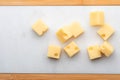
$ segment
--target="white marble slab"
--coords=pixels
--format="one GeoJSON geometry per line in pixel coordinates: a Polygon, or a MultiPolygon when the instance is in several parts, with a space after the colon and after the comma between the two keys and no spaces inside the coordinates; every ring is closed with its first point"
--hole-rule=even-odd
{"type": "Polygon", "coordinates": [[[1,6],[0,9],[0,73],[109,73],[113,74],[116,73],[120,73],[120,6],[1,6]],[[108,58],[104,57],[100,59],[93,61],[89,60],[86,48],[90,45],[98,44],[102,44],[103,40],[98,36],[96,32],[99,28],[94,28],[89,25],[89,13],[95,10],[100,10],[104,11],[105,15],[105,22],[112,26],[115,30],[115,33],[108,41],[114,46],[115,50],[112,56],[108,58]],[[73,57],[74,58],[69,58],[63,51],[60,60],[55,60],[47,58],[47,49],[49,44],[54,44],[62,46],[64,46],[68,43],[64,44],[61,44],[57,39],[55,33],[59,28],[65,25],[69,25],[70,23],[75,21],[78,21],[84,29],[85,33],[78,38],[74,40],[77,43],[81,50],[80,53],[73,57]],[[49,30],[48,31],[44,36],[40,37],[35,34],[32,30],[31,27],[34,23],[34,22],[40,18],[49,26],[49,30]]]}

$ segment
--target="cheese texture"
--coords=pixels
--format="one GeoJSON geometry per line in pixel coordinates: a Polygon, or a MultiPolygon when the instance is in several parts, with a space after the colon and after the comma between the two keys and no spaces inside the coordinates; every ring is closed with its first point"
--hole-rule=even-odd
{"type": "Polygon", "coordinates": [[[94,11],[96,12],[91,12],[90,15],[90,25],[93,26],[100,26],[104,25],[104,13],[101,11],[94,11]]]}
{"type": "Polygon", "coordinates": [[[113,53],[114,49],[111,44],[106,41],[100,46],[100,51],[106,56],[108,57],[113,53]]]}
{"type": "Polygon", "coordinates": [[[71,33],[72,33],[73,37],[75,37],[75,38],[82,34],[84,31],[78,22],[75,22],[71,24],[69,28],[71,33]]]}
{"type": "Polygon", "coordinates": [[[34,31],[40,36],[44,34],[48,29],[48,26],[45,24],[44,24],[42,20],[38,20],[32,27],[33,31],[34,31]]]}
{"type": "Polygon", "coordinates": [[[46,55],[50,58],[59,59],[60,57],[61,52],[61,48],[58,46],[54,45],[50,45],[48,48],[48,55],[46,55]]]}
{"type": "Polygon", "coordinates": [[[90,59],[96,59],[101,57],[101,54],[100,49],[98,45],[95,45],[93,46],[88,47],[87,51],[88,49],[88,54],[90,59]]]}
{"type": "Polygon", "coordinates": [[[56,32],[56,34],[58,39],[63,43],[67,41],[73,36],[71,32],[69,31],[68,27],[64,27],[60,29],[56,32]]]}
{"type": "Polygon", "coordinates": [[[67,53],[69,57],[71,57],[78,53],[80,50],[76,43],[74,42],[69,43],[66,47],[64,47],[65,52],[67,53]]]}
{"type": "Polygon", "coordinates": [[[107,40],[114,32],[114,29],[110,26],[108,24],[104,24],[97,32],[99,35],[103,40],[107,40]]]}

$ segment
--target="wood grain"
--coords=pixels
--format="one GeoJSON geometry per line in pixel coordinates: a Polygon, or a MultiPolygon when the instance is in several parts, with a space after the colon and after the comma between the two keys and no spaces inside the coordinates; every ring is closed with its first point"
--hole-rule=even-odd
{"type": "Polygon", "coordinates": [[[81,4],[86,5],[120,5],[120,0],[83,0],[83,3],[81,4]]]}
{"type": "Polygon", "coordinates": [[[120,0],[0,0],[0,5],[3,6],[7,6],[5,5],[9,6],[7,5],[12,6],[10,5],[15,6],[22,6],[20,5],[25,6],[36,6],[40,5],[45,6],[54,5],[52,6],[56,6],[60,5],[58,6],[66,5],[64,6],[68,5],[67,6],[71,5],[71,6],[86,5],[120,5],[120,0]]]}
{"type": "Polygon", "coordinates": [[[12,80],[13,78],[11,74],[0,74],[0,80],[12,80]]]}
{"type": "Polygon", "coordinates": [[[5,6],[3,5],[7,5],[20,6],[18,5],[29,6],[27,5],[31,6],[42,5],[43,6],[47,5],[47,6],[51,5],[55,6],[62,5],[81,5],[82,4],[82,0],[0,0],[0,5],[5,6]]]}
{"type": "Polygon", "coordinates": [[[120,75],[118,74],[114,75],[116,74],[105,74],[107,75],[103,74],[0,74],[0,80],[120,80],[120,75]]]}

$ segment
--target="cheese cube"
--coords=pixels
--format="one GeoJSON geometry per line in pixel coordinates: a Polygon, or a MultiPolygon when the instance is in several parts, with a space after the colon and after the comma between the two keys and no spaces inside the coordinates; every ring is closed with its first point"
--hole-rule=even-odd
{"type": "Polygon", "coordinates": [[[50,58],[59,59],[60,57],[61,52],[61,48],[58,46],[54,45],[50,45],[48,48],[48,55],[46,55],[50,58]]]}
{"type": "Polygon", "coordinates": [[[78,46],[77,46],[75,42],[72,42],[68,44],[64,49],[66,53],[67,53],[69,57],[71,57],[78,53],[80,50],[78,46]]]}
{"type": "Polygon", "coordinates": [[[58,39],[63,43],[67,41],[72,37],[72,33],[69,31],[68,27],[64,27],[60,29],[56,32],[56,34],[58,39]]]}
{"type": "Polygon", "coordinates": [[[40,36],[44,34],[44,31],[45,33],[48,29],[47,25],[42,22],[42,20],[38,20],[32,27],[33,30],[40,36]]]}
{"type": "Polygon", "coordinates": [[[100,49],[98,45],[96,45],[88,47],[88,52],[90,60],[91,59],[96,59],[101,57],[101,54],[100,49]]]}
{"type": "Polygon", "coordinates": [[[69,29],[70,29],[71,34],[72,32],[73,37],[75,37],[75,38],[82,34],[84,31],[81,27],[79,23],[77,22],[75,22],[71,24],[69,29]]]}
{"type": "Polygon", "coordinates": [[[108,57],[112,54],[114,50],[111,44],[106,41],[100,46],[100,51],[106,56],[108,57]]]}
{"type": "Polygon", "coordinates": [[[100,26],[104,25],[104,13],[101,11],[97,11],[95,12],[91,12],[90,15],[90,25],[93,26],[100,26]]]}
{"type": "Polygon", "coordinates": [[[106,24],[104,24],[97,32],[103,40],[107,40],[114,32],[114,29],[110,26],[106,24]]]}

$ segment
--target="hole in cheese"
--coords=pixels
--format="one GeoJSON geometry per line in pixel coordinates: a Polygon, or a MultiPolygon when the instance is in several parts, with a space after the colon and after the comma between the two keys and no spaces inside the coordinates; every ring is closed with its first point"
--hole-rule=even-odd
{"type": "Polygon", "coordinates": [[[107,35],[103,34],[100,36],[104,37],[107,35]]]}
{"type": "Polygon", "coordinates": [[[55,53],[54,56],[58,56],[58,53],[55,53]]]}
{"type": "Polygon", "coordinates": [[[75,47],[75,50],[78,50],[78,47],[75,47]]]}
{"type": "Polygon", "coordinates": [[[90,47],[89,50],[93,50],[93,47],[90,47]]]}
{"type": "Polygon", "coordinates": [[[67,48],[70,48],[70,46],[67,46],[67,48]]]}

